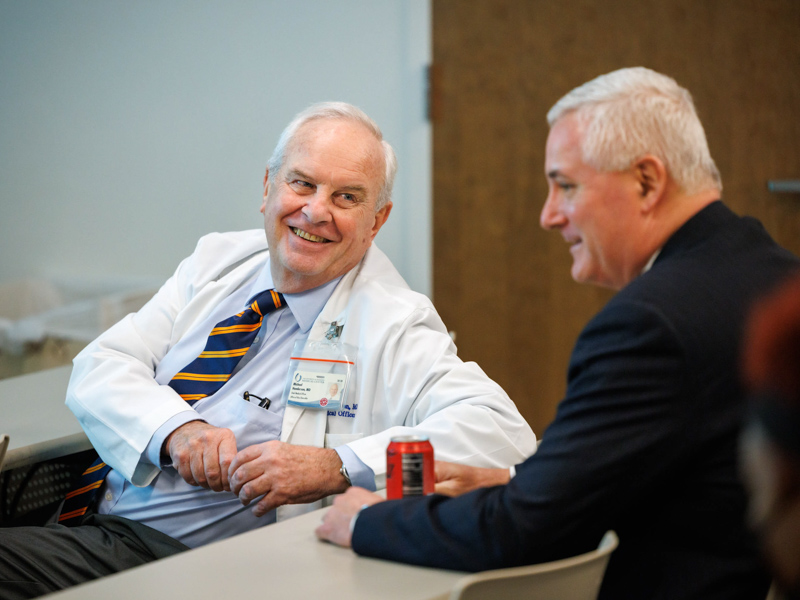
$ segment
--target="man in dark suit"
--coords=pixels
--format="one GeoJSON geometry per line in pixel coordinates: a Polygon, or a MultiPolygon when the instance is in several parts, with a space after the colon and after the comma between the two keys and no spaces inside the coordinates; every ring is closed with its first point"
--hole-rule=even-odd
{"type": "Polygon", "coordinates": [[[595,548],[606,530],[616,530],[621,545],[611,558],[601,592],[602,598],[765,598],[769,581],[744,523],[745,495],[737,474],[736,455],[744,397],[737,375],[738,350],[744,319],[755,298],[799,267],[798,259],[777,245],[756,220],[738,217],[721,203],[721,182],[689,93],[667,77],[642,67],[607,73],[570,92],[550,110],[545,170],[550,190],[540,218],[542,227],[560,232],[573,255],[572,276],[577,281],[610,287],[620,291],[580,334],[570,362],[567,393],[535,454],[517,467],[513,479],[508,472],[439,463],[437,491],[452,494],[385,502],[375,495],[355,488],[338,498],[316,533],[322,538],[353,547],[358,554],[442,568],[476,571],[559,559],[595,548]]]}

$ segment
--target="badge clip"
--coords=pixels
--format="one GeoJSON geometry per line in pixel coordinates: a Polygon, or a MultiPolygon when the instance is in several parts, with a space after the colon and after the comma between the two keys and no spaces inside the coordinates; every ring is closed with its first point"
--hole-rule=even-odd
{"type": "Polygon", "coordinates": [[[343,328],[343,325],[338,325],[336,321],[333,321],[325,335],[325,339],[331,340],[335,339],[339,337],[343,328]]]}

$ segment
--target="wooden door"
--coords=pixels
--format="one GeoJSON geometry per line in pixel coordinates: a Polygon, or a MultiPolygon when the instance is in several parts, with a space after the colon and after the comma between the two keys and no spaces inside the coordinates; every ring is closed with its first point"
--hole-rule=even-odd
{"type": "Polygon", "coordinates": [[[788,0],[433,0],[434,301],[448,327],[456,333],[460,356],[475,361],[509,392],[539,436],[554,416],[556,404],[563,397],[569,352],[584,323],[609,299],[611,292],[574,283],[568,274],[572,259],[559,235],[541,230],[537,219],[547,191],[543,170],[547,110],[564,93],[593,77],[621,67],[643,65],[670,75],[692,92],[724,182],[724,199],[735,212],[757,216],[780,242],[800,255],[800,194],[770,194],[766,181],[800,177],[800,1],[788,0]]]}

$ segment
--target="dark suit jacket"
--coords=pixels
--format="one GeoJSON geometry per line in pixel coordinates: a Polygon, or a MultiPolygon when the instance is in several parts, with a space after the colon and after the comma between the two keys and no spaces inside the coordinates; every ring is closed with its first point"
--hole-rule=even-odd
{"type": "Polygon", "coordinates": [[[570,361],[567,393],[535,454],[519,466],[511,484],[476,491],[451,500],[441,496],[381,503],[362,512],[354,530],[353,547],[359,554],[451,569],[475,571],[548,561],[595,549],[605,530],[616,530],[621,544],[611,559],[600,596],[607,598],[723,599],[765,597],[769,583],[745,524],[745,494],[738,478],[736,455],[744,398],[737,376],[738,351],[745,317],[755,299],[799,266],[798,259],[775,244],[757,221],[737,216],[717,201],[693,217],[668,240],[651,269],[620,291],[580,334],[570,361]]]}

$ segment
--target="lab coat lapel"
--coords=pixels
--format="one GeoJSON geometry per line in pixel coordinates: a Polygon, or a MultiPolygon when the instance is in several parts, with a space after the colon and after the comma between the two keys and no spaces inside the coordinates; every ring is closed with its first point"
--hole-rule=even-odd
{"type": "MultiPolygon", "coordinates": [[[[324,447],[324,438],[327,422],[327,410],[310,410],[288,405],[285,408],[281,436],[281,441],[303,445],[313,445],[319,447],[324,447]]],[[[317,341],[325,339],[325,335],[333,322],[343,325],[347,317],[347,305],[357,273],[360,269],[360,265],[346,274],[336,287],[314,323],[309,333],[308,340],[317,341]]],[[[290,372],[287,377],[291,376],[290,372]]]]}
{"type": "MultiPolygon", "coordinates": [[[[309,445],[321,448],[325,447],[325,436],[327,429],[327,410],[313,410],[287,405],[285,408],[280,441],[301,445],[309,445]]],[[[323,340],[333,321],[342,326],[347,319],[347,306],[356,276],[363,262],[359,266],[347,273],[340,281],[309,332],[308,340],[323,340]]],[[[279,521],[306,513],[322,506],[322,500],[308,504],[285,505],[278,507],[276,516],[279,521]]]]}

